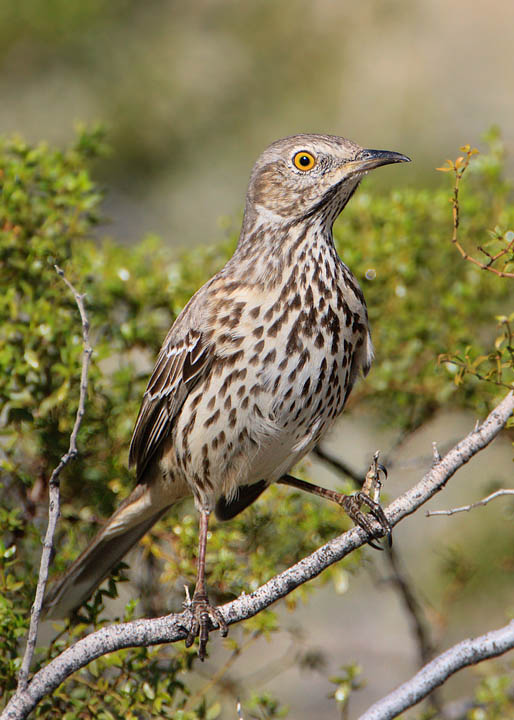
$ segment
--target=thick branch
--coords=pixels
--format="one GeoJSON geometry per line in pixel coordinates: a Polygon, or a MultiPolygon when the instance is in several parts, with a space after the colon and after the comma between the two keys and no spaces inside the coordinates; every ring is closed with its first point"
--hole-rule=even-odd
{"type": "MultiPolygon", "coordinates": [[[[142,620],[106,627],[84,638],[66,650],[35,675],[25,691],[14,696],[1,716],[0,720],[17,720],[26,717],[41,699],[59,686],[67,677],[93,660],[107,653],[124,648],[174,642],[186,638],[185,619],[184,614],[174,614],[169,616],[150,620],[142,620]]],[[[317,576],[324,570],[367,542],[368,536],[359,528],[354,528],[329,542],[287,570],[273,578],[249,595],[245,594],[219,608],[228,624],[239,622],[253,616],[288,594],[300,585],[317,576]]],[[[442,488],[453,474],[493,440],[503,427],[514,410],[514,392],[510,394],[493,410],[485,421],[471,432],[428,471],[419,483],[395,500],[385,512],[392,526],[414,512],[442,488]]]]}
{"type": "Polygon", "coordinates": [[[57,467],[53,470],[49,483],[49,515],[48,524],[44,540],[35,598],[31,612],[31,618],[26,647],[18,680],[18,693],[26,689],[28,681],[30,667],[36,644],[38,629],[53,547],[53,539],[60,512],[59,476],[64,468],[77,454],[77,437],[85,410],[88,381],[88,373],[92,350],[89,341],[89,324],[83,301],[84,297],[78,293],[59,267],[55,266],[56,271],[73,294],[81,317],[83,341],[83,353],[80,386],[79,403],[74,424],[70,438],[68,451],[62,457],[57,467]]]}
{"type": "Polygon", "coordinates": [[[410,680],[376,703],[360,716],[359,720],[391,720],[407,709],[418,703],[436,688],[443,684],[452,674],[465,667],[476,664],[484,660],[501,655],[514,647],[514,619],[508,625],[474,639],[468,639],[459,643],[440,655],[427,665],[410,680]]]}

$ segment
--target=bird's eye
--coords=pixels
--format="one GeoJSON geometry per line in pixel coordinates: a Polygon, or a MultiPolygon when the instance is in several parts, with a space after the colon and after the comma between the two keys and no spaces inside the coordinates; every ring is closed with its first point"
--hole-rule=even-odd
{"type": "Polygon", "coordinates": [[[293,158],[293,162],[295,167],[300,170],[305,172],[310,170],[314,167],[316,163],[316,159],[310,152],[306,151],[300,151],[295,154],[293,158]]]}

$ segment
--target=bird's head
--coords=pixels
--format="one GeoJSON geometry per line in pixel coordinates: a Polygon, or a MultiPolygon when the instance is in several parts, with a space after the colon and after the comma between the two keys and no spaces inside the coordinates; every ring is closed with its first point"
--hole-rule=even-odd
{"type": "Polygon", "coordinates": [[[332,223],[342,210],[355,190],[364,174],[373,169],[388,164],[411,161],[408,157],[396,152],[366,149],[349,140],[335,136],[312,134],[299,134],[276,141],[265,150],[255,164],[250,180],[245,214],[252,225],[258,219],[278,224],[318,216],[332,223]]]}

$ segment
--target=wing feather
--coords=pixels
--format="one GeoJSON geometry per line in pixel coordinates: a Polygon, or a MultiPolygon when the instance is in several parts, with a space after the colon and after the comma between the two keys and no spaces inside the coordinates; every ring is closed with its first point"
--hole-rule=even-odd
{"type": "Polygon", "coordinates": [[[136,423],[129,451],[129,465],[136,464],[138,480],[142,477],[147,466],[158,450],[162,442],[170,433],[173,423],[187,396],[195,385],[208,370],[213,358],[213,345],[207,342],[204,334],[200,330],[190,329],[178,339],[177,322],[170,331],[158,356],[155,367],[147,387],[136,423]]]}

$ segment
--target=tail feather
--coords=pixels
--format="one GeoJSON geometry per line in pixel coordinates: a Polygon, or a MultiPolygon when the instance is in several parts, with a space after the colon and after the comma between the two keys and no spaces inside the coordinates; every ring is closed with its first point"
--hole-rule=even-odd
{"type": "Polygon", "coordinates": [[[62,578],[49,589],[44,601],[45,618],[59,619],[66,617],[81,606],[108,575],[111,570],[173,504],[187,493],[182,493],[173,498],[153,492],[156,489],[141,483],[111,517],[105,526],[71,566],[62,578]]]}

